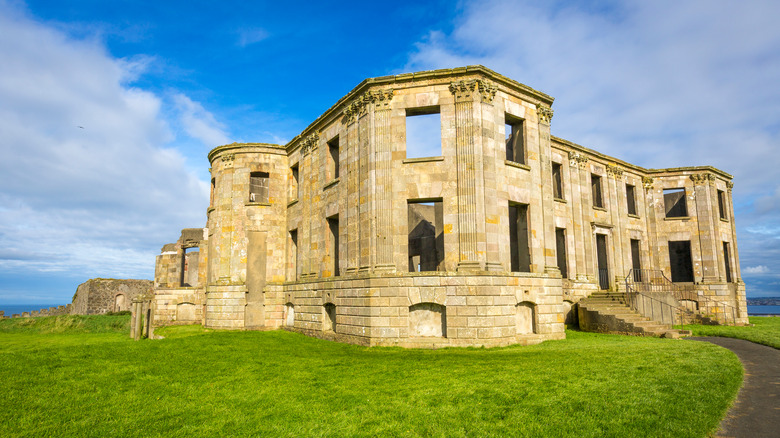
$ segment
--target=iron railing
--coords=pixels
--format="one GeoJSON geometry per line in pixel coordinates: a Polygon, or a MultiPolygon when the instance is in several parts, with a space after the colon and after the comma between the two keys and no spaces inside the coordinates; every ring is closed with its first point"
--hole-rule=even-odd
{"type": "MultiPolygon", "coordinates": [[[[734,306],[715,300],[705,295],[700,295],[694,284],[674,283],[665,276],[661,270],[631,269],[626,277],[626,292],[628,300],[630,300],[629,294],[638,294],[657,301],[666,294],[670,294],[679,303],[687,301],[696,303],[696,312],[701,315],[723,324],[735,324],[738,312],[734,306]]],[[[685,314],[693,313],[693,309],[688,309],[681,307],[671,306],[680,310],[685,314]]]]}
{"type": "Polygon", "coordinates": [[[610,287],[609,271],[605,268],[599,268],[598,270],[599,282],[599,286],[601,290],[608,290],[610,287]]]}

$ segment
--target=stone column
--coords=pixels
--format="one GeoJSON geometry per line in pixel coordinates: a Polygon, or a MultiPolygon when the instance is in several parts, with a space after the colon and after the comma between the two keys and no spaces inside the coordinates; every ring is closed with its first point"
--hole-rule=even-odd
{"type": "Polygon", "coordinates": [[[359,257],[358,270],[363,273],[370,270],[372,263],[372,253],[371,238],[373,213],[371,208],[372,198],[370,191],[372,187],[370,179],[370,164],[369,159],[372,154],[370,137],[372,120],[369,110],[370,104],[370,99],[367,94],[358,98],[358,120],[357,124],[358,142],[357,158],[358,180],[357,184],[358,194],[358,239],[359,257]]]}
{"type": "MultiPolygon", "coordinates": [[[[624,285],[625,276],[627,272],[625,268],[626,263],[625,256],[631,252],[627,248],[625,235],[626,231],[623,226],[622,213],[622,209],[625,204],[622,187],[623,170],[617,166],[606,164],[607,181],[611,192],[610,200],[613,200],[610,208],[610,212],[616,232],[613,233],[614,261],[614,273],[616,289],[620,290],[621,286],[624,285]]],[[[630,267],[630,261],[628,263],[630,267]]]]}
{"type": "Polygon", "coordinates": [[[646,212],[645,212],[647,227],[647,236],[648,240],[647,244],[649,264],[643,265],[645,269],[655,269],[663,271],[660,256],[661,252],[659,246],[660,244],[657,230],[658,226],[657,222],[658,220],[654,196],[654,178],[643,176],[642,180],[645,197],[644,203],[646,212]]]}
{"type": "Polygon", "coordinates": [[[482,192],[484,210],[482,213],[485,225],[485,249],[486,271],[502,271],[507,270],[501,265],[499,250],[499,242],[501,235],[498,190],[496,170],[496,163],[504,161],[502,156],[499,162],[497,142],[497,135],[498,131],[496,110],[493,101],[497,90],[496,86],[484,81],[479,81],[477,85],[480,92],[480,102],[477,106],[478,112],[478,134],[475,140],[481,144],[481,156],[483,165],[482,180],[483,194],[482,192]]]}
{"type": "Polygon", "coordinates": [[[579,251],[577,257],[578,268],[577,269],[577,281],[584,282],[594,281],[595,277],[593,274],[595,270],[593,258],[594,253],[593,244],[593,239],[591,230],[592,214],[591,194],[589,182],[588,161],[588,157],[576,152],[571,152],[569,156],[570,160],[570,167],[577,170],[576,174],[578,177],[579,195],[577,202],[579,208],[574,210],[577,224],[575,227],[576,240],[583,245],[583,250],[579,251]]]}
{"type": "Polygon", "coordinates": [[[734,213],[732,193],[734,183],[729,181],[726,184],[728,192],[728,212],[731,225],[731,250],[734,263],[733,269],[734,271],[736,281],[742,283],[741,274],[741,270],[738,253],[736,235],[735,217],[734,213]]]}
{"type": "Polygon", "coordinates": [[[486,265],[485,252],[486,248],[485,221],[482,217],[484,211],[484,180],[483,175],[481,141],[477,141],[477,136],[481,137],[480,126],[475,112],[480,110],[476,106],[483,97],[491,99],[495,92],[495,88],[490,92],[490,85],[481,80],[465,80],[451,83],[450,90],[454,96],[455,105],[457,180],[458,230],[459,256],[458,271],[484,270],[486,265]]]}
{"type": "Polygon", "coordinates": [[[547,273],[559,273],[556,256],[556,248],[554,224],[554,213],[552,181],[552,169],[550,135],[550,123],[553,116],[553,110],[546,106],[537,104],[537,112],[539,139],[540,185],[542,193],[541,203],[543,222],[543,235],[541,239],[543,245],[544,263],[544,271],[547,273]]]}
{"type": "Polygon", "coordinates": [[[299,252],[299,258],[301,278],[310,278],[313,267],[311,249],[311,220],[313,191],[311,184],[312,174],[316,171],[312,166],[312,160],[310,155],[311,147],[311,137],[301,140],[301,157],[299,163],[299,184],[303,184],[300,203],[301,207],[301,217],[298,232],[298,247],[303,250],[299,252]]]}
{"type": "Polygon", "coordinates": [[[699,239],[702,269],[702,282],[707,283],[711,283],[719,281],[719,271],[716,242],[716,232],[712,218],[714,212],[712,207],[708,181],[714,176],[707,173],[689,175],[694,185],[696,217],[699,235],[699,239]]]}
{"type": "Polygon", "coordinates": [[[395,272],[396,268],[393,259],[392,204],[392,173],[391,112],[391,103],[393,95],[393,89],[373,91],[372,95],[374,106],[373,110],[374,142],[374,212],[376,220],[376,231],[375,248],[376,252],[374,270],[395,272]]]}
{"type": "Polygon", "coordinates": [[[713,174],[707,174],[708,178],[707,191],[709,200],[711,224],[713,240],[713,249],[716,255],[715,259],[717,264],[716,269],[717,277],[719,282],[726,282],[725,267],[725,259],[723,251],[723,239],[721,235],[720,218],[720,213],[718,207],[718,199],[717,190],[715,186],[716,180],[713,174]]]}
{"type": "Polygon", "coordinates": [[[352,103],[345,108],[342,122],[345,126],[346,136],[344,147],[346,166],[345,172],[346,182],[346,203],[344,213],[347,246],[346,269],[346,274],[353,274],[358,271],[360,262],[359,253],[360,249],[359,234],[359,196],[358,153],[359,145],[357,121],[358,111],[358,105],[352,103]]]}

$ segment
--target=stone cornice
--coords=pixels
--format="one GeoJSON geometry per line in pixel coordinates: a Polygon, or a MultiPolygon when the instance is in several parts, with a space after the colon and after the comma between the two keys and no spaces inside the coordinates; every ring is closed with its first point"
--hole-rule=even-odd
{"type": "Polygon", "coordinates": [[[214,159],[229,152],[233,154],[248,153],[268,153],[280,155],[287,155],[286,147],[281,145],[266,143],[235,143],[219,146],[211,150],[208,155],[209,162],[212,163],[214,159]]]}
{"type": "Polygon", "coordinates": [[[365,79],[315,120],[298,136],[289,141],[285,146],[290,152],[294,147],[298,139],[307,135],[313,130],[320,130],[335,117],[343,117],[344,107],[356,97],[369,90],[393,85],[404,86],[409,83],[428,81],[435,81],[439,84],[444,84],[462,78],[479,76],[490,81],[504,92],[515,95],[533,103],[541,103],[551,107],[554,98],[544,93],[506,77],[492,70],[480,65],[473,65],[464,67],[426,71],[365,79]]]}
{"type": "Polygon", "coordinates": [[[609,156],[559,137],[551,136],[552,146],[569,152],[572,150],[590,157],[591,160],[598,161],[604,164],[609,163],[613,163],[642,176],[651,175],[658,177],[668,177],[684,176],[687,174],[695,172],[709,172],[722,179],[727,181],[733,179],[732,175],[712,166],[697,166],[657,169],[650,169],[632,164],[611,156],[609,156]]]}

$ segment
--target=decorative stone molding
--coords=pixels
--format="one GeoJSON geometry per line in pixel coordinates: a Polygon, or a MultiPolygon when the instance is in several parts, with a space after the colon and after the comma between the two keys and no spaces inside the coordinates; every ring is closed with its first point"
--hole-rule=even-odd
{"type": "Polygon", "coordinates": [[[303,141],[302,139],[301,153],[304,155],[308,154],[309,152],[317,149],[319,142],[320,133],[314,133],[307,136],[303,141]]]}
{"type": "Polygon", "coordinates": [[[654,178],[645,176],[643,177],[642,178],[643,186],[645,190],[653,190],[654,178]]]}
{"type": "Polygon", "coordinates": [[[537,104],[537,113],[540,123],[550,124],[554,111],[549,107],[541,104],[537,104]]]}
{"type": "Polygon", "coordinates": [[[615,165],[606,164],[606,173],[616,179],[621,179],[623,175],[623,169],[615,165]]]}
{"type": "Polygon", "coordinates": [[[733,188],[734,184],[733,182],[729,181],[727,181],[726,184],[726,186],[729,192],[731,192],[733,188]]]}
{"type": "Polygon", "coordinates": [[[355,122],[358,117],[366,113],[369,105],[373,104],[377,106],[377,108],[388,108],[394,94],[394,90],[392,89],[374,90],[370,90],[359,96],[352,102],[344,107],[343,114],[342,123],[346,125],[355,122]]]}
{"type": "Polygon", "coordinates": [[[456,101],[469,101],[474,99],[475,91],[482,102],[492,104],[494,98],[498,88],[493,84],[487,81],[480,79],[472,79],[470,80],[464,80],[451,83],[449,87],[450,91],[455,97],[456,101]]]}
{"type": "Polygon", "coordinates": [[[233,167],[235,157],[235,153],[229,153],[222,155],[221,160],[223,164],[223,167],[227,168],[228,167],[233,167]]]}
{"type": "Polygon", "coordinates": [[[712,174],[706,173],[701,173],[699,174],[693,174],[689,176],[690,178],[694,183],[694,185],[699,185],[707,183],[709,181],[714,180],[714,176],[712,174]]]}
{"type": "Polygon", "coordinates": [[[569,158],[571,166],[578,166],[584,168],[589,160],[588,157],[580,153],[572,151],[569,151],[569,158]]]}

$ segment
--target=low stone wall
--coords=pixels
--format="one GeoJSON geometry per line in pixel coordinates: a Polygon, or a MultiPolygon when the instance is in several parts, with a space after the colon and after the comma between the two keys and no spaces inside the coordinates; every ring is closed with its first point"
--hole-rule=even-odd
{"type": "Polygon", "coordinates": [[[118,279],[106,279],[98,278],[89,280],[79,285],[73,299],[71,314],[104,314],[109,312],[126,311],[130,310],[132,299],[139,295],[151,293],[154,283],[150,280],[118,279]]]}
{"type": "Polygon", "coordinates": [[[4,315],[4,311],[0,311],[0,319],[16,318],[21,317],[36,317],[51,316],[66,315],[71,313],[72,304],[66,304],[68,305],[54,306],[47,309],[42,309],[37,311],[25,312],[20,313],[22,314],[4,315]]]}

